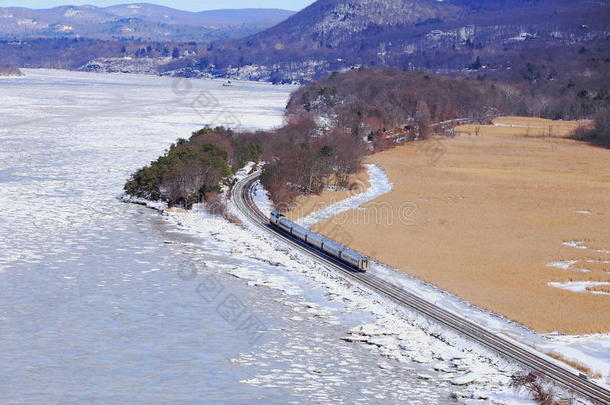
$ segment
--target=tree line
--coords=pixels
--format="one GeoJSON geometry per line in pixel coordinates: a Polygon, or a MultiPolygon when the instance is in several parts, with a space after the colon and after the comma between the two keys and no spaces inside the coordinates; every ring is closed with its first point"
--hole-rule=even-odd
{"type": "MultiPolygon", "coordinates": [[[[351,174],[358,172],[366,155],[410,141],[423,138],[439,130],[444,131],[463,121],[485,123],[500,115],[541,116],[540,93],[528,83],[513,84],[473,78],[457,78],[422,72],[403,71],[386,68],[362,68],[357,70],[333,74],[324,79],[301,86],[291,94],[285,113],[285,126],[272,131],[238,132],[221,127],[201,129],[188,139],[179,139],[162,157],[134,174],[125,187],[126,193],[140,197],[166,200],[170,205],[181,204],[189,208],[194,202],[205,201],[218,195],[223,185],[230,185],[231,175],[250,161],[263,161],[261,180],[278,209],[289,209],[297,196],[319,193],[329,186],[346,187],[351,174]]],[[[575,134],[581,139],[608,145],[608,113],[601,106],[594,127],[575,134]]],[[[566,112],[557,118],[576,118],[570,104],[583,103],[578,96],[563,100],[566,112]]]]}
{"type": "Polygon", "coordinates": [[[131,57],[137,59],[167,57],[176,60],[180,59],[185,55],[196,55],[206,49],[208,45],[192,43],[157,42],[133,40],[108,40],[69,38],[33,38],[24,40],[0,40],[0,55],[2,55],[2,63],[8,65],[29,68],[78,69],[89,62],[98,58],[108,58],[131,57]]]}

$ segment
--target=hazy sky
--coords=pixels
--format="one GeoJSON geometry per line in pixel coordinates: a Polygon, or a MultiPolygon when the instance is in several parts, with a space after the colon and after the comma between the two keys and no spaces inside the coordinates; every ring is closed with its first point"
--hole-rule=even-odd
{"type": "Polygon", "coordinates": [[[0,7],[11,7],[15,6],[33,8],[48,8],[63,5],[81,5],[88,4],[102,7],[116,4],[137,3],[150,3],[157,4],[179,9],[194,11],[228,8],[279,8],[293,10],[299,10],[314,2],[316,0],[209,0],[153,0],[149,1],[109,0],[35,0],[0,0],[0,7]]]}

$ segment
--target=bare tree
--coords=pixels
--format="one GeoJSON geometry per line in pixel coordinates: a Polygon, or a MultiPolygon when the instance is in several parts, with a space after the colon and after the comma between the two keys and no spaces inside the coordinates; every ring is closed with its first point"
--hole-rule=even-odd
{"type": "Polygon", "coordinates": [[[531,372],[527,373],[514,374],[511,378],[511,387],[521,390],[524,389],[529,393],[537,404],[544,405],[571,405],[573,402],[571,398],[557,398],[558,396],[551,384],[547,381],[545,379],[541,373],[535,372],[531,372]]]}

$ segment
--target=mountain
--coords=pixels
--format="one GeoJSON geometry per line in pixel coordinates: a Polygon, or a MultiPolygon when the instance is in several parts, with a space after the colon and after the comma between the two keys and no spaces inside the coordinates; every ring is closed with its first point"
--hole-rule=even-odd
{"type": "Polygon", "coordinates": [[[339,70],[361,65],[398,67],[404,69],[425,69],[443,72],[462,70],[470,67],[507,70],[519,62],[519,56],[530,55],[534,58],[542,57],[550,48],[570,59],[569,53],[588,45],[608,49],[604,44],[610,36],[610,2],[602,0],[319,0],[276,26],[245,38],[229,41],[216,42],[209,52],[197,61],[196,68],[213,66],[216,72],[233,72],[239,70],[244,78],[263,78],[278,80],[307,80],[339,70]]]}
{"type": "Polygon", "coordinates": [[[299,13],[280,24],[258,35],[253,36],[250,41],[254,42],[279,41],[283,43],[292,41],[303,42],[313,42],[312,47],[335,47],[346,41],[351,41],[356,37],[367,36],[373,31],[419,24],[447,18],[460,10],[455,7],[432,0],[385,0],[363,1],[327,0],[319,0],[299,13]]]}
{"type": "Polygon", "coordinates": [[[575,82],[588,81],[586,95],[602,94],[610,75],[610,2],[605,0],[319,0],[296,14],[280,10],[221,10],[193,13],[147,4],[133,4],[103,8],[90,6],[32,10],[20,8],[0,9],[0,53],[6,62],[16,66],[77,68],[95,71],[146,72],[172,76],[237,78],[247,80],[263,80],[278,83],[304,82],[363,66],[398,68],[402,70],[423,70],[444,74],[529,82],[539,86],[568,81],[573,90],[575,82]],[[18,39],[34,35],[44,39],[18,39]]]}
{"type": "Polygon", "coordinates": [[[257,26],[267,28],[277,24],[296,13],[293,11],[278,9],[259,9],[255,8],[245,9],[223,9],[198,12],[190,12],[178,10],[167,7],[150,4],[128,4],[107,7],[103,10],[114,16],[125,18],[136,18],[147,22],[168,24],[175,25],[198,26],[204,25],[208,27],[226,27],[257,26]]]}
{"type": "Polygon", "coordinates": [[[135,39],[151,41],[200,42],[222,39],[244,37],[273,26],[294,14],[292,11],[272,9],[222,10],[207,11],[198,13],[183,11],[151,4],[142,3],[112,6],[103,8],[92,6],[64,6],[41,10],[35,10],[18,7],[0,8],[0,39],[13,40],[37,37],[44,38],[73,37],[103,39],[135,39]]]}

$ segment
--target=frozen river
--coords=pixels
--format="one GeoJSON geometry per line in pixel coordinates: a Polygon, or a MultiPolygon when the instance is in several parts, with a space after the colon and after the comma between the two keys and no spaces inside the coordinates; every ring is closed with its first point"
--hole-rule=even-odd
{"type": "Polygon", "coordinates": [[[240,82],[227,89],[215,81],[177,81],[167,78],[30,70],[25,78],[0,78],[0,365],[0,403],[68,403],[84,401],[98,403],[244,403],[250,401],[270,403],[449,403],[448,383],[417,378],[422,370],[434,375],[429,366],[396,363],[391,366],[370,346],[347,343],[340,339],[350,328],[367,322],[372,315],[347,310],[340,302],[327,302],[324,290],[303,282],[300,294],[257,286],[229,274],[232,268],[264,269],[267,264],[255,257],[232,255],[232,244],[182,232],[175,224],[153,210],[121,203],[116,199],[130,173],[160,155],[176,138],[185,137],[205,124],[266,128],[279,125],[291,88],[240,82]],[[227,315],[222,306],[233,298],[242,306],[244,317],[264,325],[255,335],[227,315]]]}

